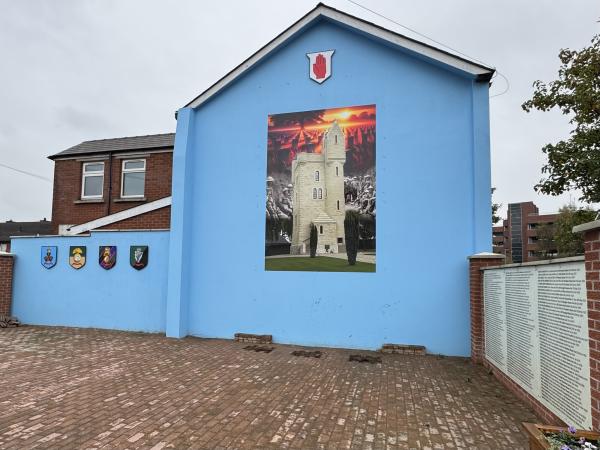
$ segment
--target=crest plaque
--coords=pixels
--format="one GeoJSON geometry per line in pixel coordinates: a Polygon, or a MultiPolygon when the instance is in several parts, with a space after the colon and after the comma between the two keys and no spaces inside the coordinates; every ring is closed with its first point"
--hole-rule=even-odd
{"type": "Polygon", "coordinates": [[[41,246],[41,263],[44,268],[49,269],[55,266],[57,262],[57,246],[41,246]]]}
{"type": "Polygon", "coordinates": [[[148,263],[148,253],[149,249],[148,246],[143,246],[130,246],[130,263],[133,268],[137,270],[140,270],[146,267],[148,263]]]}
{"type": "Polygon", "coordinates": [[[103,268],[107,270],[111,269],[115,266],[117,258],[117,246],[99,246],[99,265],[103,268]]]}
{"type": "Polygon", "coordinates": [[[71,246],[69,254],[69,265],[75,269],[80,269],[85,265],[86,261],[86,246],[71,246]]]}

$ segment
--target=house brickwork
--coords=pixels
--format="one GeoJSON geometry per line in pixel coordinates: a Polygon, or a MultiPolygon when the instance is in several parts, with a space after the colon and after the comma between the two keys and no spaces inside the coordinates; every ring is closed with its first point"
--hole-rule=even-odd
{"type": "Polygon", "coordinates": [[[13,269],[14,259],[13,255],[0,253],[0,316],[10,316],[12,300],[12,291],[13,269]]]}
{"type": "Polygon", "coordinates": [[[598,228],[592,229],[584,232],[585,252],[586,284],[588,303],[589,353],[590,351],[590,375],[592,422],[594,430],[600,430],[600,224],[598,228]]]}
{"type": "MultiPolygon", "coordinates": [[[[166,151],[158,153],[150,153],[139,158],[146,160],[144,199],[121,199],[122,162],[125,158],[117,154],[108,157],[104,156],[96,160],[105,162],[104,175],[103,198],[98,200],[82,200],[81,195],[83,163],[93,161],[93,159],[82,160],[77,158],[63,159],[56,159],[55,163],[52,220],[54,228],[54,233],[58,233],[60,224],[73,225],[85,223],[95,219],[163,198],[171,195],[172,163],[172,151],[166,151]]],[[[170,206],[156,211],[113,224],[108,228],[132,228],[136,229],[169,228],[170,224],[170,206]]]]}

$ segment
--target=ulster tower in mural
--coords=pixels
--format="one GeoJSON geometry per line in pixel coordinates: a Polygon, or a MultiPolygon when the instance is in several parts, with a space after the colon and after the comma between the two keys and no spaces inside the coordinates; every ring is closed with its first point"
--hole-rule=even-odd
{"type": "Polygon", "coordinates": [[[344,184],[344,165],[346,160],[345,139],[344,133],[336,121],[325,132],[323,138],[323,147],[321,153],[309,153],[303,152],[297,153],[292,163],[292,181],[294,197],[293,218],[294,225],[290,250],[290,254],[305,254],[309,252],[310,229],[313,224],[317,227],[318,235],[317,253],[336,253],[345,251],[344,225],[345,209],[344,184]]]}

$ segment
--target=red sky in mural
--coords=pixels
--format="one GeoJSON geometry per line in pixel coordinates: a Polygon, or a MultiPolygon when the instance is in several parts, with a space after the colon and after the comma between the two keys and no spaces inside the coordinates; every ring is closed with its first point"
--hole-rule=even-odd
{"type": "MultiPolygon", "coordinates": [[[[321,141],[323,133],[336,120],[346,134],[346,150],[358,149],[368,144],[362,140],[370,140],[374,146],[376,117],[376,110],[375,105],[356,106],[271,115],[268,119],[268,172],[287,172],[297,152],[321,153],[321,141]]],[[[373,153],[369,158],[374,165],[373,153]]],[[[357,167],[357,169],[367,169],[367,167],[357,167]]]]}

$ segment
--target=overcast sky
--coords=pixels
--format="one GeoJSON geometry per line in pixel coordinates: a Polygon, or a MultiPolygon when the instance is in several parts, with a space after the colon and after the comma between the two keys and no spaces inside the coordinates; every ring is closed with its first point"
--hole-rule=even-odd
{"type": "MultiPolygon", "coordinates": [[[[53,163],[45,157],[85,140],[175,131],[174,112],[316,5],[313,0],[221,1],[65,1],[0,0],[0,220],[38,220],[51,215],[53,163]],[[47,178],[43,180],[1,167],[7,165],[47,178]]],[[[558,49],[587,47],[593,35],[600,33],[600,2],[596,0],[461,1],[423,0],[415,2],[392,0],[358,0],[362,4],[406,26],[497,68],[511,82],[508,93],[491,99],[492,178],[497,190],[495,200],[504,204],[532,200],[545,212],[551,212],[579,196],[575,193],[553,198],[536,194],[532,187],[539,180],[544,158],[540,148],[545,144],[567,137],[571,126],[561,113],[524,113],[519,105],[531,95],[533,80],[554,80],[559,66],[558,49]]],[[[332,0],[325,3],[412,37],[422,38],[345,0],[332,0]]],[[[497,76],[490,95],[502,93],[507,84],[497,76]]]]}

